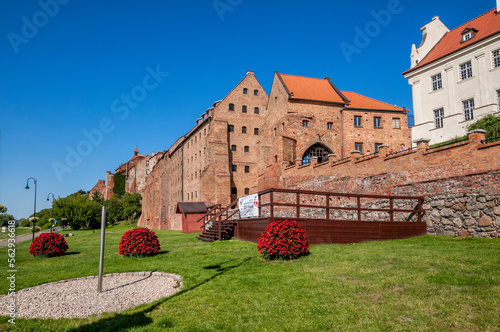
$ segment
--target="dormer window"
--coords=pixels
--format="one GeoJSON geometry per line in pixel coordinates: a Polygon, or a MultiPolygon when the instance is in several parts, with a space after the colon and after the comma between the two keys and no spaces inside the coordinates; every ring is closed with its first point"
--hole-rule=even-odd
{"type": "Polygon", "coordinates": [[[462,38],[461,43],[466,42],[471,39],[474,38],[474,37],[476,33],[478,31],[472,28],[466,28],[462,33],[462,38]]]}

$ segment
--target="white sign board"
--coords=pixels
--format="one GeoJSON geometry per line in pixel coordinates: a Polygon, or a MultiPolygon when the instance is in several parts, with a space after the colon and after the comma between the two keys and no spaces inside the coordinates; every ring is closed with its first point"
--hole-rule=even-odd
{"type": "Polygon", "coordinates": [[[239,198],[239,208],[240,216],[241,218],[250,217],[259,217],[259,207],[258,194],[253,194],[251,195],[239,198]]]}

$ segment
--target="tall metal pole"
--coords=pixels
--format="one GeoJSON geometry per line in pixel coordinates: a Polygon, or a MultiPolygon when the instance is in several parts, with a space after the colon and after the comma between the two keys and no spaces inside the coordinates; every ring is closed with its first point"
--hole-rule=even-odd
{"type": "MultiPolygon", "coordinates": [[[[27,184],[25,188],[27,190],[29,190],[30,189],[29,184],[29,180],[31,179],[34,181],[35,187],[34,206],[34,217],[36,220],[36,201],[37,185],[37,181],[35,178],[31,177],[30,176],[27,180],[27,184]]],[[[33,223],[33,235],[32,240],[34,240],[35,236],[35,220],[33,223]]]]}
{"type": "Polygon", "coordinates": [[[105,241],[105,237],[106,215],[106,207],[102,205],[101,226],[101,232],[100,253],[99,269],[98,282],[98,289],[97,289],[99,293],[102,292],[102,288],[103,268],[104,255],[105,241]]]}
{"type": "MultiPolygon", "coordinates": [[[[47,196],[47,200],[48,202],[51,194],[52,196],[52,204],[51,215],[51,219],[53,219],[53,208],[54,198],[55,198],[53,193],[49,193],[47,196]]],[[[52,234],[53,225],[53,221],[51,221],[51,232],[52,234]]]]}

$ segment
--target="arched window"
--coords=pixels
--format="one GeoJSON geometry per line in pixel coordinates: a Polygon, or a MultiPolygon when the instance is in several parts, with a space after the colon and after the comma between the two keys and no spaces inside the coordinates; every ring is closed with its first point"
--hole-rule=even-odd
{"type": "Polygon", "coordinates": [[[255,106],[254,111],[255,114],[259,114],[260,113],[259,108],[260,107],[256,107],[255,106]]]}
{"type": "Polygon", "coordinates": [[[247,94],[248,93],[248,89],[246,88],[243,89],[243,94],[247,94]]]}
{"type": "Polygon", "coordinates": [[[250,190],[248,189],[250,188],[245,188],[244,192],[245,190],[245,195],[249,195],[250,190]]]}
{"type": "Polygon", "coordinates": [[[245,134],[247,133],[247,127],[243,126],[242,129],[242,133],[245,134]]]}
{"type": "Polygon", "coordinates": [[[242,113],[247,113],[247,107],[248,106],[244,105],[242,107],[242,113]]]}
{"type": "Polygon", "coordinates": [[[231,103],[229,105],[229,111],[234,111],[235,109],[234,105],[235,104],[231,103]]]}
{"type": "Polygon", "coordinates": [[[259,135],[259,129],[258,128],[254,128],[254,135],[259,135]]]}
{"type": "Polygon", "coordinates": [[[303,165],[308,164],[311,162],[311,157],[318,157],[318,163],[321,163],[327,161],[329,153],[330,154],[332,154],[332,151],[323,145],[319,143],[316,143],[307,149],[304,154],[302,158],[302,163],[303,165]]]}

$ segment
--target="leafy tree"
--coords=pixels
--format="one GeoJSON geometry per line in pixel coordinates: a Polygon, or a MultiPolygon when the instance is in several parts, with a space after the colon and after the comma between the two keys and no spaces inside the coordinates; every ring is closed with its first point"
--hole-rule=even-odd
{"type": "Polygon", "coordinates": [[[468,125],[468,130],[482,129],[486,130],[486,139],[496,138],[500,137],[500,115],[490,114],[478,120],[469,126],[468,125]]]}
{"type": "Polygon", "coordinates": [[[6,226],[10,225],[7,223],[11,220],[15,220],[13,215],[8,214],[4,213],[2,214],[0,214],[0,227],[6,226]]]}
{"type": "Polygon", "coordinates": [[[123,216],[123,202],[122,198],[116,196],[112,196],[110,199],[105,201],[107,220],[111,221],[111,225],[112,224],[116,223],[124,219],[123,216]]]}
{"type": "Polygon", "coordinates": [[[123,199],[123,217],[129,219],[127,220],[135,219],[139,216],[142,210],[142,206],[141,202],[142,198],[141,194],[137,193],[133,193],[135,194],[126,194],[123,199]]]}
{"type": "Polygon", "coordinates": [[[100,192],[96,191],[92,194],[92,196],[91,200],[102,205],[104,201],[103,197],[100,192]]]}
{"type": "Polygon", "coordinates": [[[30,223],[29,219],[23,218],[21,218],[20,221],[20,226],[23,227],[30,227],[31,224],[30,223]]]}
{"type": "Polygon", "coordinates": [[[122,172],[118,172],[114,174],[113,178],[114,182],[113,191],[117,196],[122,197],[125,193],[125,189],[126,179],[122,170],[122,172]]]}
{"type": "MultiPolygon", "coordinates": [[[[90,200],[87,192],[80,191],[65,197],[54,200],[54,217],[58,220],[67,219],[67,223],[75,230],[82,228],[98,228],[100,224],[101,206],[97,203],[90,200]]],[[[38,223],[42,225],[46,223],[38,223]]]]}

